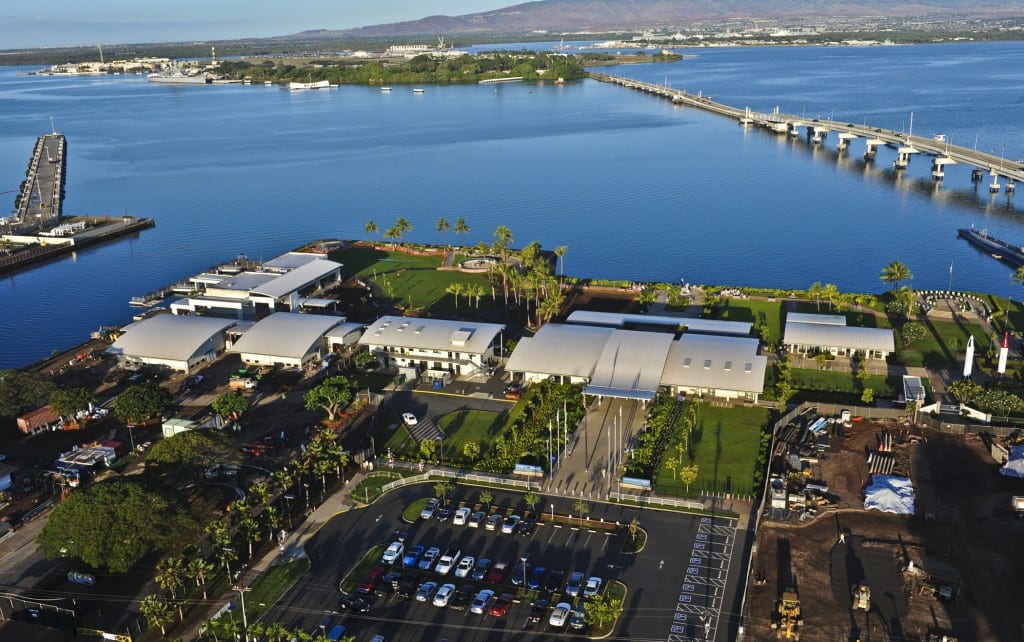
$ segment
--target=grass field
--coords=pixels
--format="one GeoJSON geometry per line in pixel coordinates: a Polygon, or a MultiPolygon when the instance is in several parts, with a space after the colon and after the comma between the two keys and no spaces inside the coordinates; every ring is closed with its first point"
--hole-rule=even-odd
{"type": "Polygon", "coordinates": [[[767,343],[776,344],[781,340],[784,321],[784,314],[782,302],[777,301],[773,302],[747,299],[727,299],[723,299],[722,306],[718,313],[718,318],[731,321],[757,323],[759,314],[764,314],[768,329],[767,343]]]}
{"type": "Polygon", "coordinates": [[[676,445],[681,443],[678,437],[670,443],[658,474],[655,490],[660,494],[683,497],[695,495],[699,492],[729,492],[741,494],[752,494],[752,485],[760,442],[761,429],[768,417],[769,409],[757,407],[743,407],[723,408],[704,405],[700,408],[698,424],[691,437],[689,452],[682,454],[683,467],[696,464],[699,470],[698,476],[687,492],[687,488],[663,462],[673,457],[680,458],[676,445]]]}
{"type": "Polygon", "coordinates": [[[476,442],[480,447],[480,457],[485,456],[494,440],[499,436],[506,423],[504,419],[506,413],[478,410],[465,410],[451,413],[441,418],[438,424],[445,435],[444,446],[445,462],[459,462],[464,461],[468,464],[473,463],[462,454],[465,443],[476,442]]]}
{"type": "Polygon", "coordinates": [[[246,597],[246,604],[248,608],[247,616],[250,621],[256,621],[264,611],[269,610],[277,601],[310,567],[310,561],[306,559],[301,559],[283,564],[273,566],[255,581],[246,597]]]}
{"type": "Polygon", "coordinates": [[[354,247],[331,256],[345,265],[346,273],[355,273],[360,277],[376,284],[392,304],[434,315],[446,317],[457,315],[461,317],[470,317],[489,312],[492,306],[491,288],[486,276],[455,271],[440,271],[442,255],[419,256],[402,252],[390,252],[367,247],[354,247]],[[471,301],[463,293],[456,302],[453,295],[445,291],[454,283],[483,287],[484,295],[471,301]]]}
{"type": "Polygon", "coordinates": [[[418,453],[417,444],[397,415],[393,413],[385,413],[372,431],[376,451],[379,455],[387,457],[389,453],[397,458],[409,458],[418,453]]]}
{"type": "MultiPolygon", "coordinates": [[[[924,338],[912,343],[897,354],[902,365],[913,366],[923,366],[929,368],[951,368],[962,362],[967,342],[969,336],[974,335],[978,354],[984,354],[990,344],[990,339],[980,326],[927,319],[922,319],[922,323],[928,331],[924,338]]],[[[897,345],[902,345],[902,340],[897,336],[897,345]]]]}

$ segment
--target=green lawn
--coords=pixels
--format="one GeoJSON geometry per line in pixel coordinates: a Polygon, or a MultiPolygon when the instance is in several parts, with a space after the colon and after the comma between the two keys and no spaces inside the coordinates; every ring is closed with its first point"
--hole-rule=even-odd
{"type": "Polygon", "coordinates": [[[505,419],[506,413],[478,410],[465,410],[451,413],[441,418],[438,424],[445,435],[444,444],[445,462],[463,462],[467,465],[473,463],[463,455],[464,444],[475,441],[480,447],[480,455],[478,459],[485,456],[495,439],[500,435],[506,424],[505,419]]]}
{"type": "Polygon", "coordinates": [[[671,457],[680,458],[676,447],[680,442],[679,438],[674,438],[667,448],[662,466],[658,473],[655,490],[659,494],[674,496],[691,496],[703,491],[731,492],[741,494],[751,494],[760,441],[760,433],[769,413],[769,409],[757,407],[742,407],[724,408],[701,405],[698,424],[691,437],[689,452],[682,455],[684,467],[695,463],[699,469],[697,480],[691,485],[688,492],[685,486],[664,463],[671,457]]]}
{"type": "Polygon", "coordinates": [[[759,315],[763,313],[768,329],[767,343],[775,345],[781,340],[784,317],[783,304],[779,301],[774,302],[746,299],[734,299],[728,298],[723,300],[722,306],[718,311],[718,319],[742,322],[757,323],[759,315]]]}
{"type": "MultiPolygon", "coordinates": [[[[981,327],[976,325],[967,325],[950,321],[938,321],[925,318],[921,321],[928,332],[925,337],[912,343],[898,352],[898,359],[905,366],[923,366],[929,368],[952,368],[963,362],[968,336],[973,335],[977,349],[976,354],[983,355],[990,344],[990,339],[981,327]]],[[[902,339],[897,335],[897,346],[902,346],[902,339]]]]}
{"type": "Polygon", "coordinates": [[[419,453],[416,443],[399,417],[393,413],[384,413],[371,432],[374,441],[375,449],[379,456],[387,457],[389,451],[396,458],[408,458],[419,453]]]}
{"type": "Polygon", "coordinates": [[[464,273],[456,270],[440,271],[442,255],[419,256],[400,252],[390,252],[367,247],[355,247],[332,254],[332,258],[344,264],[346,274],[354,273],[375,284],[394,305],[438,316],[447,317],[453,316],[470,317],[489,312],[492,306],[491,287],[485,275],[464,273]],[[484,294],[478,302],[475,298],[470,302],[463,293],[457,301],[445,290],[454,283],[483,286],[484,294]]]}
{"type": "Polygon", "coordinates": [[[272,567],[255,581],[246,595],[247,618],[251,621],[257,621],[261,614],[270,609],[277,601],[310,567],[310,561],[306,559],[301,559],[272,567]]]}

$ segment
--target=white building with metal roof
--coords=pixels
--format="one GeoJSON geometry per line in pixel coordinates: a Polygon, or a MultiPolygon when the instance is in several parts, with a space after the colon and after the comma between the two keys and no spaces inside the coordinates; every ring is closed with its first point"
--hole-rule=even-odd
{"type": "Polygon", "coordinates": [[[115,355],[121,364],[140,364],[165,366],[179,371],[190,372],[202,364],[212,361],[225,349],[225,333],[236,322],[230,319],[180,316],[168,314],[161,314],[130,324],[124,328],[124,333],[106,351],[115,355]]]}
{"type": "Polygon", "coordinates": [[[628,330],[584,325],[545,324],[533,337],[521,339],[505,366],[507,371],[528,381],[539,381],[552,377],[586,385],[587,394],[647,401],[654,398],[660,388],[667,387],[674,393],[692,393],[755,402],[763,391],[767,358],[758,354],[759,342],[756,338],[685,333],[677,341],[671,333],[628,330]]]}
{"type": "Polygon", "coordinates": [[[173,314],[223,316],[239,319],[260,318],[274,312],[297,312],[311,301],[318,302],[323,301],[310,295],[340,282],[342,265],[319,254],[296,252],[290,252],[263,263],[256,269],[230,274],[203,273],[188,280],[197,290],[196,294],[172,302],[170,307],[173,314]]]}
{"type": "Polygon", "coordinates": [[[498,324],[432,319],[385,316],[367,328],[358,342],[367,347],[386,367],[415,368],[418,374],[439,375],[445,373],[455,376],[473,374],[485,368],[490,360],[500,348],[501,338],[505,326],[498,324]]]}
{"type": "Polygon", "coordinates": [[[345,324],[345,318],[328,316],[282,312],[277,312],[260,320],[247,330],[229,350],[240,355],[241,360],[247,364],[300,368],[312,361],[318,360],[331,349],[327,337],[332,334],[344,336],[349,333],[340,330],[339,326],[349,325],[349,331],[356,330],[362,327],[355,324],[345,324]]]}
{"type": "Polygon", "coordinates": [[[792,313],[787,316],[783,341],[789,351],[796,354],[811,354],[827,352],[837,356],[851,356],[861,354],[868,358],[884,359],[895,350],[893,331],[887,328],[871,328],[847,326],[845,315],[812,315],[792,313]]]}
{"type": "Polygon", "coordinates": [[[659,326],[679,329],[684,328],[689,332],[696,332],[737,336],[747,336],[751,334],[753,323],[745,322],[659,315],[614,313],[585,310],[576,310],[569,315],[566,321],[571,324],[618,327],[623,328],[631,326],[659,326]]]}

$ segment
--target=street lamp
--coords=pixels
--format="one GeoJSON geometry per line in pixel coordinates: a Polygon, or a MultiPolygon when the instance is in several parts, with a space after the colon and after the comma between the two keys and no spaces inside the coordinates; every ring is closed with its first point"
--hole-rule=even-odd
{"type": "Polygon", "coordinates": [[[282,496],[286,500],[288,513],[288,519],[289,529],[293,528],[292,527],[292,517],[291,500],[295,499],[294,495],[290,493],[287,493],[282,496]]]}
{"type": "Polygon", "coordinates": [[[551,515],[552,523],[554,523],[555,517],[554,513],[555,505],[552,503],[550,506],[551,511],[551,515]]]}
{"type": "Polygon", "coordinates": [[[232,590],[239,593],[241,610],[243,623],[243,639],[247,642],[249,641],[247,627],[248,629],[244,597],[245,592],[252,589],[247,587],[233,586],[232,590]]]}

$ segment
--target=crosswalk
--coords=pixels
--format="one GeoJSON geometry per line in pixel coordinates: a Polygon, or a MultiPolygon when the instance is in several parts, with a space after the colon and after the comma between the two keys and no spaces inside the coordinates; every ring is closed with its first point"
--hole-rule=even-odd
{"type": "Polygon", "coordinates": [[[736,519],[701,517],[690,551],[669,630],[667,642],[702,642],[716,639],[735,538],[736,519]]]}

